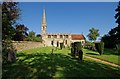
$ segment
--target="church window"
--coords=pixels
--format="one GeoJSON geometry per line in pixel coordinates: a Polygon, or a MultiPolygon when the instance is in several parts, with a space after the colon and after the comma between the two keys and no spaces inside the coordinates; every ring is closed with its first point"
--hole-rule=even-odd
{"type": "Polygon", "coordinates": [[[48,35],[48,38],[51,38],[51,35],[48,35]]]}
{"type": "Polygon", "coordinates": [[[82,41],[82,44],[84,44],[84,41],[82,41]]]}
{"type": "Polygon", "coordinates": [[[54,35],[54,38],[57,38],[57,35],[54,35]]]}
{"type": "Polygon", "coordinates": [[[61,36],[60,34],[60,38],[63,38],[62,34],[61,36]]]}
{"type": "Polygon", "coordinates": [[[65,35],[65,38],[68,38],[68,35],[65,35]]]}

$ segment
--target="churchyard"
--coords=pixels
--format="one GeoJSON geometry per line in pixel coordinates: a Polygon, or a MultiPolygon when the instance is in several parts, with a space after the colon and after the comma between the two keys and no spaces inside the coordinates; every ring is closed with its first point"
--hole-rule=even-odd
{"type": "Polygon", "coordinates": [[[43,78],[70,78],[77,77],[75,78],[82,77],[84,78],[93,77],[107,78],[116,77],[116,78],[120,76],[120,68],[116,67],[106,64],[103,63],[98,61],[92,60],[88,58],[84,57],[87,56],[95,57],[97,58],[112,62],[113,63],[117,64],[118,59],[117,59],[120,55],[115,54],[106,49],[103,55],[99,55],[98,52],[89,50],[87,49],[82,49],[83,51],[83,59],[81,62],[78,57],[73,57],[71,56],[71,52],[69,47],[66,47],[61,50],[60,48],[56,49],[55,47],[40,47],[42,48],[37,48],[26,50],[21,51],[17,52],[16,57],[17,55],[17,59],[16,61],[11,63],[7,63],[4,65],[3,66],[3,78],[16,79],[20,79],[27,78],[36,79],[40,77],[43,78]],[[53,51],[52,53],[52,49],[54,49],[53,51]],[[110,52],[109,54],[106,52],[110,52]],[[113,60],[111,59],[112,57],[113,59],[113,60]]]}
{"type": "MultiPolygon", "coordinates": [[[[112,4],[108,3],[105,4],[101,3],[95,3],[89,4],[93,7],[89,7],[85,8],[88,3],[82,7],[84,9],[80,10],[79,10],[75,8],[81,8],[81,3],[78,4],[74,3],[73,4],[77,7],[73,8],[67,9],[64,7],[60,9],[57,8],[56,4],[64,6],[63,5],[62,3],[56,3],[54,7],[57,9],[53,11],[61,11],[57,13],[53,12],[55,14],[53,15],[49,15],[52,9],[47,8],[47,12],[49,16],[53,17],[48,21],[48,19],[46,22],[46,11],[44,7],[38,6],[42,4],[41,3],[38,5],[33,3],[31,4],[33,5],[37,5],[35,9],[33,7],[32,11],[32,17],[34,18],[21,19],[27,21],[24,25],[24,21],[23,20],[23,24],[19,21],[18,20],[21,16],[21,10],[23,13],[22,17],[26,17],[27,16],[23,14],[30,14],[31,8],[32,7],[27,7],[28,8],[24,10],[23,6],[30,5],[29,3],[5,2],[4,2],[0,4],[2,7],[2,40],[1,38],[2,42],[1,48],[2,52],[2,62],[1,60],[2,66],[2,71],[0,74],[2,77],[2,79],[44,79],[53,78],[58,79],[56,78],[69,79],[76,79],[76,78],[80,79],[80,77],[85,79],[88,78],[96,78],[105,79],[103,78],[109,79],[111,78],[120,79],[120,43],[120,1],[117,6],[116,2],[112,4]],[[51,30],[57,30],[57,29],[62,32],[58,33],[48,33],[47,31],[47,27],[51,22],[55,23],[50,26],[51,30]],[[115,15],[111,14],[110,16],[106,16],[109,14],[113,11],[112,7],[114,7],[113,4],[118,8],[113,8],[116,13],[115,15]],[[43,19],[39,21],[37,21],[37,18],[41,18],[35,13],[39,13],[39,9],[42,14],[44,15],[39,15],[43,19]],[[60,19],[54,19],[54,17],[58,16],[58,18],[65,17],[60,20],[60,24],[56,22],[60,19]],[[108,18],[112,15],[114,15],[111,17],[115,17],[115,21],[116,22],[112,23],[113,22],[112,18],[108,18]],[[69,33],[61,33],[65,31],[61,30],[65,30],[69,29],[69,33]],[[92,8],[97,8],[98,4],[100,6],[102,7],[98,7],[100,9],[92,10],[92,8]],[[83,17],[83,18],[81,16],[85,16],[90,17],[92,16],[91,20],[90,22],[89,18],[83,17]],[[39,31],[34,29],[39,29],[40,28],[36,26],[40,26],[41,29],[41,31],[39,31]],[[99,17],[95,19],[93,17],[94,17],[98,16],[99,14],[100,18],[99,17]],[[74,9],[76,9],[76,10],[74,15],[73,12],[74,9]],[[89,31],[88,35],[83,33],[86,33],[87,33],[88,29],[89,31]],[[69,19],[64,18],[68,15],[69,19]],[[65,12],[69,10],[69,11],[66,16],[66,13],[65,12]],[[101,12],[104,12],[104,15],[101,15],[101,12]],[[36,30],[34,31],[29,31],[28,33],[28,30],[36,30]],[[100,5],[105,5],[104,8],[100,5]],[[74,34],[75,33],[82,33],[82,34],[74,34]],[[65,14],[61,15],[62,14],[61,12],[65,13],[65,14]],[[105,27],[106,31],[102,28],[105,27]],[[57,23],[59,25],[53,25],[57,23]],[[106,6],[109,5],[109,8],[105,6],[106,6]],[[109,23],[108,19],[111,20],[109,23]],[[93,11],[92,13],[88,11],[93,11]],[[84,14],[80,15],[79,14],[83,13],[84,14]],[[114,26],[114,23],[118,23],[116,24],[114,26]],[[86,25],[81,25],[83,24],[88,24],[86,25]],[[43,8],[43,12],[41,11],[42,9],[43,8]],[[79,19],[78,16],[79,16],[81,17],[79,19]],[[41,25],[40,25],[40,21],[41,21],[41,25]],[[71,32],[74,30],[72,34],[71,32]],[[85,38],[88,37],[88,39],[85,38]],[[37,25],[34,24],[39,24],[37,25]],[[66,24],[71,24],[69,25],[66,24]],[[104,33],[102,34],[99,33],[104,33]],[[99,37],[98,39],[96,38],[99,37]]],[[[72,3],[68,3],[66,4],[65,2],[65,6],[68,5],[68,6],[72,4],[72,3]]],[[[50,4],[52,7],[54,3],[50,4]]]]}

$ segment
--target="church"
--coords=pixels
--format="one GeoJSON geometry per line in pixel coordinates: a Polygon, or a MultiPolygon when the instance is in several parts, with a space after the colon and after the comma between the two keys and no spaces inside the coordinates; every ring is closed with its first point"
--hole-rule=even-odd
{"type": "Polygon", "coordinates": [[[47,46],[55,46],[56,48],[57,44],[59,47],[61,42],[62,44],[63,42],[64,46],[69,46],[72,44],[70,43],[77,42],[81,42],[83,46],[85,43],[85,38],[83,34],[76,34],[62,33],[47,33],[46,28],[47,30],[46,19],[46,13],[45,9],[43,9],[42,22],[41,30],[41,34],[43,41],[44,45],[47,46]]]}

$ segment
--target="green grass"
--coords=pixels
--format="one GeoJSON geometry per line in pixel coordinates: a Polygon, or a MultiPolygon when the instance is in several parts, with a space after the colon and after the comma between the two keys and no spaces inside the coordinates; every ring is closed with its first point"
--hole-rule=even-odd
{"type": "Polygon", "coordinates": [[[59,78],[57,77],[64,78],[70,78],[74,79],[72,77],[106,77],[120,77],[120,70],[118,70],[118,68],[103,64],[89,59],[84,58],[83,61],[84,62],[81,62],[77,59],[72,57],[69,55],[70,51],[68,48],[60,50],[61,49],[55,50],[55,47],[54,50],[53,55],[51,51],[52,49],[52,47],[45,47],[43,48],[38,48],[22,51],[17,53],[17,61],[13,63],[8,63],[3,65],[3,79],[7,79],[5,78],[12,79],[23,79],[25,77],[27,79],[38,79],[39,77],[43,77],[43,79],[50,77],[51,78],[59,78]]]}
{"type": "Polygon", "coordinates": [[[84,53],[84,55],[90,56],[96,58],[107,61],[113,63],[120,65],[119,59],[120,55],[117,54],[119,53],[115,50],[111,49],[105,49],[103,54],[101,55],[100,56],[98,52],[87,49],[83,49],[84,53]]]}

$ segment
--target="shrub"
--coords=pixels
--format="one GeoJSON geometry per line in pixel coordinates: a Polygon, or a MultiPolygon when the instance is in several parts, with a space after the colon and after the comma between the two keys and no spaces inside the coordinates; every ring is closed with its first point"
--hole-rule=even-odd
{"type": "Polygon", "coordinates": [[[96,41],[95,46],[97,50],[100,55],[103,53],[104,49],[104,42],[97,42],[96,41]]]}
{"type": "Polygon", "coordinates": [[[42,42],[42,39],[38,37],[35,37],[33,40],[33,41],[38,42],[42,42]]]}
{"type": "Polygon", "coordinates": [[[74,42],[74,49],[75,53],[79,58],[82,62],[83,55],[82,46],[81,42],[74,42]]]}
{"type": "Polygon", "coordinates": [[[82,46],[81,42],[73,42],[75,43],[71,43],[71,55],[75,57],[77,55],[82,62],[83,55],[82,46]]]}
{"type": "Polygon", "coordinates": [[[91,50],[96,51],[95,46],[95,44],[91,42],[86,41],[84,48],[87,49],[91,50]]]}
{"type": "Polygon", "coordinates": [[[82,50],[82,46],[81,42],[74,42],[74,48],[78,49],[77,50],[77,51],[82,50]]]}
{"type": "Polygon", "coordinates": [[[29,41],[42,42],[43,41],[41,37],[27,37],[23,40],[25,41],[29,41]]]}

